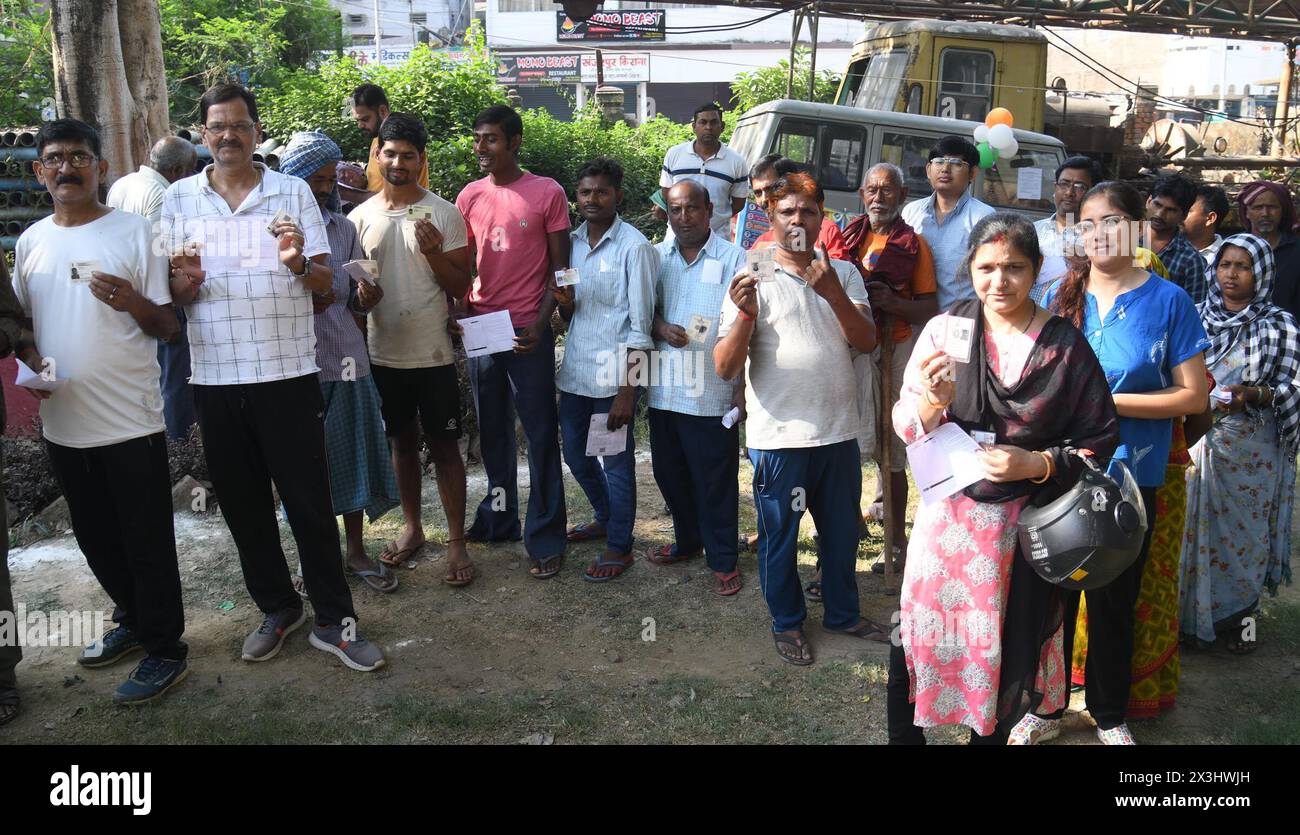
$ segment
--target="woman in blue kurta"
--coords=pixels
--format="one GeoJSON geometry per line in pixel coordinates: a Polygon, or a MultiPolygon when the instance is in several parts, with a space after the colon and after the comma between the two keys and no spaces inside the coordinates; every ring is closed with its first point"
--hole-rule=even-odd
{"type": "MultiPolygon", "coordinates": [[[[1111,461],[1124,463],[1141,487],[1149,524],[1147,538],[1136,562],[1108,586],[1087,593],[1089,655],[1086,664],[1087,705],[1105,744],[1133,744],[1125,719],[1132,676],[1136,603],[1156,515],[1155,490],[1164,483],[1174,417],[1204,412],[1209,399],[1203,352],[1209,345],[1197,311],[1185,290],[1134,264],[1134,255],[1145,204],[1139,192],[1122,183],[1104,182],[1089,190],[1081,207],[1080,231],[1088,259],[1087,268],[1073,270],[1049,289],[1044,305],[1081,328],[1102,365],[1120,418],[1120,445],[1111,461]]],[[[1074,617],[1066,610],[1066,647],[1072,646],[1074,617]]],[[[1068,603],[1077,608],[1079,594],[1071,594],[1068,603]]],[[[1060,718],[1056,715],[1042,718],[1049,723],[1060,718]]],[[[1040,737],[1051,728],[1036,728],[1040,737]]],[[[1177,584],[1176,572],[1168,581],[1177,584]]]]}
{"type": "Polygon", "coordinates": [[[1290,578],[1291,513],[1296,473],[1296,454],[1300,439],[1300,335],[1291,314],[1271,304],[1275,267],[1272,250],[1264,239],[1246,233],[1227,238],[1218,252],[1207,298],[1199,308],[1210,339],[1209,368],[1218,388],[1232,399],[1215,403],[1213,428],[1191,451],[1194,468],[1189,481],[1188,523],[1182,555],[1184,584],[1180,626],[1184,634],[1209,643],[1223,633],[1228,650],[1243,655],[1260,646],[1243,620],[1255,612],[1263,589],[1276,593],[1279,583],[1290,578]]]}

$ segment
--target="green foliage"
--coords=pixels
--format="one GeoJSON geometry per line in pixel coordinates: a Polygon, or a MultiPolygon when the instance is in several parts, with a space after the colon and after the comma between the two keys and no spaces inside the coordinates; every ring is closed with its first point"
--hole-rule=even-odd
{"type": "Polygon", "coordinates": [[[270,4],[256,0],[160,0],[164,61],[169,89],[170,109],[175,120],[186,122],[197,116],[197,103],[204,90],[217,83],[234,79],[255,89],[279,86],[285,73],[312,65],[319,51],[340,49],[342,36],[341,19],[326,0],[304,0],[290,4],[270,4]]]}
{"type": "MultiPolygon", "coordinates": [[[[351,90],[367,80],[384,87],[395,110],[422,117],[429,131],[428,156],[430,188],[449,199],[479,175],[472,151],[472,122],[481,109],[507,101],[504,89],[495,83],[497,64],[486,48],[482,33],[475,28],[466,39],[468,58],[455,61],[422,45],[416,47],[410,60],[397,67],[359,66],[350,58],[331,58],[315,70],[289,73],[278,88],[259,91],[260,117],[267,134],[285,142],[294,131],[320,129],[338,141],[347,159],[364,162],[368,155],[367,141],[355,126],[348,103],[351,90]]],[[[616,158],[625,168],[625,217],[652,235],[663,230],[649,214],[649,195],[657,187],[664,154],[670,146],[691,137],[690,128],[659,117],[635,128],[622,123],[604,126],[594,105],[576,113],[571,121],[559,121],[541,109],[523,112],[524,140],[519,163],[530,172],[556,179],[572,194],[575,172],[588,160],[601,154],[616,158]]]]}
{"type": "MultiPolygon", "coordinates": [[[[789,59],[781,59],[776,66],[757,69],[753,71],[739,74],[732,85],[734,103],[736,110],[742,113],[760,104],[776,99],[786,98],[790,66],[789,59]]],[[[792,97],[801,100],[807,99],[811,66],[811,56],[808,48],[797,48],[795,52],[794,81],[792,97]]],[[[813,101],[820,103],[833,103],[840,83],[840,75],[830,70],[822,69],[817,72],[813,101]]]]}
{"type": "Polygon", "coordinates": [[[49,10],[34,0],[4,0],[0,5],[0,124],[6,127],[35,125],[41,122],[42,101],[49,99],[52,103],[54,92],[49,10]]]}

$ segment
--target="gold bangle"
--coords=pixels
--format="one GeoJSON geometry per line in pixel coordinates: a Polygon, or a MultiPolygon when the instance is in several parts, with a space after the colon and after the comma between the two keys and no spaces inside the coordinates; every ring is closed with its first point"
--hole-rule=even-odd
{"type": "Polygon", "coordinates": [[[1047,464],[1047,471],[1040,479],[1030,479],[1030,483],[1037,484],[1042,484],[1049,480],[1054,473],[1054,460],[1050,453],[1043,451],[1036,451],[1035,454],[1042,456],[1047,464]]]}
{"type": "Polygon", "coordinates": [[[928,389],[923,391],[923,397],[927,404],[933,408],[940,409],[946,409],[946,404],[939,403],[932,399],[930,392],[928,389]]]}

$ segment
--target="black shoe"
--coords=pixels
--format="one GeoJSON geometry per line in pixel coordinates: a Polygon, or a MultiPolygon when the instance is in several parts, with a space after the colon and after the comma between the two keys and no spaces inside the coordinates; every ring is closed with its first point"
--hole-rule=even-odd
{"type": "Polygon", "coordinates": [[[147,656],[140,663],[128,679],[114,693],[114,702],[121,704],[138,704],[150,701],[161,696],[189,674],[186,660],[170,660],[155,656],[147,656]]]}
{"type": "Polygon", "coordinates": [[[127,655],[137,650],[144,650],[138,638],[126,627],[118,626],[105,632],[101,638],[94,641],[83,649],[76,660],[78,664],[87,668],[100,668],[115,664],[127,655]]]}

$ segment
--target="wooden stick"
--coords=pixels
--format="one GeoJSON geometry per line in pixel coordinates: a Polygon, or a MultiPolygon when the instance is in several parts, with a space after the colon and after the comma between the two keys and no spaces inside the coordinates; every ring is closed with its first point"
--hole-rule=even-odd
{"type": "Polygon", "coordinates": [[[892,487],[892,447],[890,434],[892,430],[892,397],[893,317],[887,314],[882,318],[881,351],[881,379],[882,383],[881,408],[877,431],[881,452],[878,464],[882,486],[883,526],[885,534],[884,561],[884,574],[886,590],[895,590],[899,586],[894,564],[893,545],[895,540],[894,519],[894,499],[892,487]]]}

